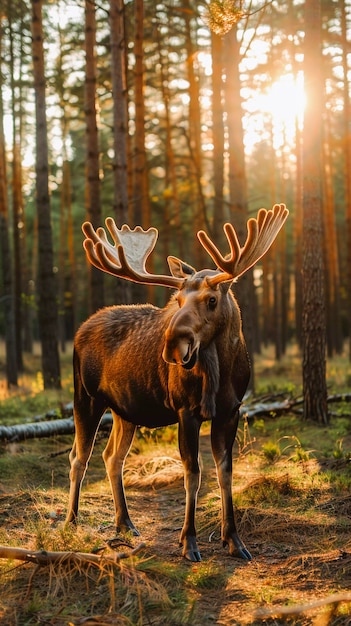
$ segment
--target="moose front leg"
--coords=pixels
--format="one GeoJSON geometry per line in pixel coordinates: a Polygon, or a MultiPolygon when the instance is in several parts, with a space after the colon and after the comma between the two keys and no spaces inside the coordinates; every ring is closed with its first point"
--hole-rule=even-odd
{"type": "Polygon", "coordinates": [[[252,559],[251,555],[239,537],[236,529],[233,506],[232,493],[232,449],[236,434],[239,415],[237,411],[231,419],[226,422],[221,422],[215,419],[212,421],[211,434],[211,440],[213,457],[216,465],[218,480],[221,492],[222,512],[222,536],[223,546],[228,545],[230,555],[250,561],[252,559]]]}
{"type": "Polygon", "coordinates": [[[183,411],[180,418],[179,425],[179,448],[184,470],[184,483],[186,494],[186,503],[184,524],[180,536],[180,544],[183,546],[182,555],[189,560],[193,562],[201,561],[201,555],[199,551],[196,539],[195,516],[197,497],[201,478],[199,462],[199,437],[200,423],[197,419],[187,412],[183,411]]]}
{"type": "Polygon", "coordinates": [[[135,536],[139,536],[139,533],[130,519],[125,496],[123,480],[123,470],[125,458],[130,450],[136,428],[135,425],[120,418],[116,413],[112,411],[113,417],[113,427],[106,447],[103,453],[103,457],[113,496],[115,508],[116,532],[131,532],[135,536]]]}

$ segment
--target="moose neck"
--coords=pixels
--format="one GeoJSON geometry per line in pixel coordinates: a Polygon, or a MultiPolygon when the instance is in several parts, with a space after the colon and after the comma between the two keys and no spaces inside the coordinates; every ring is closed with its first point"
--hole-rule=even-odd
{"type": "Polygon", "coordinates": [[[164,359],[168,364],[168,377],[175,383],[176,379],[181,380],[181,385],[173,384],[168,385],[172,390],[171,406],[177,408],[179,401],[177,390],[179,386],[186,389],[189,406],[193,409],[197,407],[203,420],[211,419],[215,416],[218,394],[221,390],[226,395],[225,387],[231,386],[231,373],[228,366],[239,342],[243,340],[241,330],[241,321],[239,309],[235,299],[231,292],[217,290],[217,311],[208,311],[208,293],[205,305],[201,298],[197,301],[199,289],[182,296],[176,293],[166,308],[168,315],[169,323],[165,333],[165,346],[163,352],[164,359]],[[180,361],[182,354],[186,363],[180,361]],[[188,355],[192,350],[192,356],[188,360],[188,355]]]}

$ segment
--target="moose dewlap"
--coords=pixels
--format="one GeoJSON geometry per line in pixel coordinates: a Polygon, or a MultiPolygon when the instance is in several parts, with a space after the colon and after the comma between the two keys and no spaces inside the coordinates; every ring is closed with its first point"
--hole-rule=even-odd
{"type": "Polygon", "coordinates": [[[166,286],[176,290],[163,310],[150,305],[131,305],[107,307],[92,315],[77,331],[74,347],[74,406],[75,438],[70,457],[70,491],[66,522],[77,522],[80,489],[88,464],[101,418],[108,407],[112,410],[113,427],[103,456],[114,499],[116,531],[139,534],[129,516],[123,485],[123,466],[137,426],[159,427],[175,423],[179,424],[179,449],[184,468],[184,482],[186,495],[185,518],[180,537],[183,555],[192,562],[201,560],[196,538],[195,515],[197,496],[200,484],[199,451],[199,431],[203,420],[211,420],[211,443],[221,493],[222,511],[221,533],[223,544],[228,546],[230,554],[251,561],[251,555],[239,537],[235,525],[232,497],[232,449],[238,425],[240,405],[249,381],[250,367],[243,335],[240,312],[231,288],[233,281],[255,264],[268,250],[285,222],[289,212],[283,204],[276,204],[270,212],[261,208],[256,218],[248,219],[246,243],[241,248],[233,225],[226,223],[224,229],[231,252],[224,257],[204,231],[197,232],[198,239],[216,265],[217,270],[205,269],[198,271],[176,257],[167,257],[171,275],[154,275],[147,272],[145,264],[156,243],[158,233],[155,228],[131,230],[126,224],[119,230],[111,217],[105,221],[113,241],[111,245],[103,228],[94,229],[89,222],[83,223],[84,246],[89,261],[103,271],[134,282],[166,286]]]}

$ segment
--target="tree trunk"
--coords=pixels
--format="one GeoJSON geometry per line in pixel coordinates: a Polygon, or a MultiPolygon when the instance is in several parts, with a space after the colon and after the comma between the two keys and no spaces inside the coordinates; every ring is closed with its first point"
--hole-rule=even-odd
{"type": "Polygon", "coordinates": [[[163,241],[164,245],[163,252],[164,259],[170,254],[170,242],[172,235],[170,224],[174,223],[176,228],[177,254],[184,259],[184,232],[182,228],[179,197],[177,185],[175,156],[172,141],[171,105],[170,101],[169,78],[169,51],[167,45],[162,37],[161,31],[163,27],[161,22],[157,21],[157,33],[158,55],[160,71],[160,80],[162,99],[164,107],[165,145],[165,178],[164,201],[165,205],[164,218],[165,223],[163,241]],[[171,213],[170,208],[173,204],[173,212],[171,213]]]}
{"type": "MultiPolygon", "coordinates": [[[[274,246],[268,251],[267,258],[263,260],[263,270],[265,275],[263,278],[264,286],[269,289],[271,283],[273,294],[272,293],[273,300],[272,309],[267,321],[265,313],[264,316],[266,326],[267,336],[273,340],[275,348],[275,359],[279,362],[284,352],[284,326],[285,296],[286,294],[283,273],[284,273],[284,258],[285,246],[283,245],[285,232],[284,228],[284,233],[280,233],[280,235],[274,246]]],[[[280,166],[284,172],[284,165],[279,163],[274,146],[274,120],[270,116],[270,174],[269,178],[270,192],[270,200],[273,205],[278,196],[283,202],[285,199],[285,189],[279,189],[279,194],[277,197],[277,188],[276,173],[280,166]]]]}
{"type": "Polygon", "coordinates": [[[294,198],[296,209],[294,213],[293,230],[295,287],[295,320],[296,334],[298,345],[302,347],[302,274],[301,270],[303,261],[302,247],[301,245],[303,233],[303,223],[302,208],[303,204],[302,157],[302,133],[296,120],[296,192],[294,198]]]}
{"type": "Polygon", "coordinates": [[[72,211],[71,168],[68,152],[70,124],[64,83],[61,78],[64,74],[65,52],[65,40],[63,30],[58,23],[58,33],[60,45],[60,49],[56,67],[58,71],[55,75],[56,85],[60,106],[60,126],[62,142],[62,182],[60,186],[60,235],[59,258],[59,301],[60,305],[59,326],[59,333],[61,348],[64,351],[67,337],[72,337],[77,327],[77,296],[76,263],[74,247],[72,211]]]}
{"type": "MultiPolygon", "coordinates": [[[[4,311],[5,331],[6,365],[6,374],[8,386],[13,385],[17,386],[17,372],[16,343],[14,315],[13,279],[9,240],[8,205],[6,167],[6,154],[3,121],[2,77],[2,68],[0,63],[0,251],[1,255],[0,260],[0,266],[2,269],[2,291],[3,295],[0,301],[2,303],[4,311]]],[[[2,33],[0,28],[0,59],[2,59],[2,33]]]]}
{"type": "MultiPolygon", "coordinates": [[[[149,192],[148,175],[145,145],[145,114],[144,91],[144,55],[143,51],[144,31],[144,0],[135,0],[135,38],[134,43],[135,65],[134,77],[135,109],[135,124],[134,143],[133,166],[133,219],[134,225],[139,225],[149,228],[151,218],[150,213],[149,192]]],[[[137,302],[152,301],[153,297],[154,289],[151,285],[147,286],[134,283],[131,286],[133,302],[137,302]]]]}
{"type": "Polygon", "coordinates": [[[58,326],[57,293],[54,272],[54,265],[51,224],[51,214],[48,181],[49,174],[46,111],[45,80],[42,19],[42,0],[32,0],[32,45],[36,124],[36,198],[38,222],[38,266],[39,324],[41,337],[42,357],[42,370],[45,389],[61,387],[60,374],[60,366],[58,348],[58,326]]]}
{"type": "MultiPolygon", "coordinates": [[[[7,215],[4,211],[5,206],[2,187],[7,186],[2,183],[0,186],[0,248],[1,254],[0,263],[3,269],[2,276],[2,291],[3,295],[0,299],[0,303],[3,307],[4,313],[5,330],[6,372],[7,386],[17,386],[18,382],[18,374],[16,354],[16,339],[15,335],[13,286],[12,273],[12,268],[8,234],[9,230],[7,215]]],[[[0,175],[2,170],[2,164],[0,164],[0,175]]]]}
{"type": "Polygon", "coordinates": [[[344,103],[342,124],[343,122],[343,148],[344,156],[345,206],[347,253],[347,313],[349,341],[349,359],[351,362],[351,111],[348,74],[349,70],[348,56],[350,43],[347,38],[348,28],[346,13],[346,8],[344,0],[340,0],[339,4],[341,12],[342,40],[341,44],[343,72],[344,77],[343,84],[343,93],[344,103]]]}
{"type": "Polygon", "coordinates": [[[134,183],[133,187],[134,201],[134,224],[146,227],[150,227],[150,209],[148,193],[148,177],[145,146],[145,115],[144,92],[144,59],[143,55],[144,23],[144,12],[143,8],[144,0],[135,0],[135,42],[134,46],[135,60],[134,85],[135,97],[135,128],[134,151],[133,166],[134,164],[134,183]]]}
{"type": "MultiPolygon", "coordinates": [[[[23,195],[23,176],[22,159],[23,141],[25,129],[24,119],[26,94],[26,85],[23,67],[27,61],[27,53],[26,49],[27,33],[28,7],[22,3],[20,6],[20,26],[19,43],[20,65],[19,70],[17,99],[18,99],[17,129],[18,145],[18,159],[16,181],[17,179],[17,201],[18,211],[17,228],[19,232],[20,252],[20,264],[15,270],[15,280],[21,287],[18,292],[21,302],[20,306],[18,306],[20,325],[21,339],[21,355],[17,347],[17,358],[22,364],[22,349],[31,354],[33,350],[33,320],[35,316],[35,308],[33,304],[34,279],[36,270],[33,272],[32,267],[37,267],[35,263],[36,253],[33,254],[32,265],[27,263],[28,253],[26,219],[23,195]],[[17,272],[21,272],[21,278],[17,277],[17,272]]],[[[14,129],[13,133],[14,139],[16,136],[16,132],[14,129]]],[[[11,0],[8,0],[8,6],[11,6],[11,0]]],[[[33,243],[33,249],[36,249],[33,243]]]]}
{"type": "Polygon", "coordinates": [[[213,172],[214,200],[212,230],[212,236],[220,249],[222,248],[225,238],[222,227],[224,222],[224,213],[223,209],[224,197],[223,193],[224,179],[224,137],[223,104],[222,97],[223,83],[222,76],[223,72],[222,53],[222,37],[212,32],[211,33],[212,67],[212,129],[213,151],[213,172]]]}
{"type": "MultiPolygon", "coordinates": [[[[9,62],[11,93],[11,105],[13,146],[12,153],[12,213],[13,235],[14,265],[14,308],[16,343],[16,350],[17,366],[20,372],[23,370],[22,341],[22,324],[23,320],[22,311],[22,296],[24,289],[24,281],[26,274],[24,260],[25,256],[24,223],[22,188],[21,147],[22,140],[21,133],[22,116],[21,77],[15,81],[15,60],[16,52],[14,46],[13,13],[13,7],[8,6],[9,36],[9,41],[10,57],[9,62]]],[[[23,46],[17,51],[23,57],[23,46]]],[[[20,64],[20,72],[22,65],[20,64]]]]}
{"type": "MultiPolygon", "coordinates": [[[[112,89],[113,103],[113,124],[114,146],[113,175],[114,199],[114,213],[117,225],[120,227],[128,221],[128,170],[127,166],[128,146],[127,138],[128,132],[127,85],[125,49],[124,10],[124,0],[110,0],[110,30],[111,52],[112,89]]],[[[117,302],[129,302],[131,298],[131,288],[128,282],[116,278],[116,292],[117,302]]]]}
{"type": "MultiPolygon", "coordinates": [[[[245,240],[247,231],[246,226],[248,215],[247,186],[245,167],[245,158],[242,119],[243,112],[241,106],[239,65],[240,61],[240,47],[237,38],[237,28],[235,24],[230,31],[224,37],[226,49],[225,55],[226,63],[225,102],[227,114],[229,163],[229,200],[230,220],[234,225],[242,245],[245,240]]],[[[244,334],[251,362],[252,371],[250,383],[250,387],[254,388],[254,370],[253,347],[254,324],[252,300],[253,296],[253,275],[251,270],[243,275],[235,286],[235,290],[242,312],[244,334]]]]}
{"type": "MultiPolygon", "coordinates": [[[[62,274],[61,283],[61,294],[60,298],[62,311],[64,310],[63,323],[67,322],[66,317],[67,308],[70,312],[68,327],[70,337],[74,334],[78,326],[78,319],[77,274],[76,259],[74,243],[74,229],[72,205],[71,166],[69,158],[67,146],[69,141],[69,121],[65,97],[62,84],[60,84],[61,115],[62,151],[62,188],[60,197],[62,226],[61,227],[61,236],[63,253],[60,265],[62,274]],[[69,302],[67,307],[65,292],[69,294],[69,302]],[[66,276],[67,264],[69,268],[68,276],[66,276]]],[[[60,56],[60,63],[64,59],[60,56]]],[[[60,45],[62,49],[63,39],[60,45]]]]}
{"type": "Polygon", "coordinates": [[[338,249],[335,218],[335,203],[333,183],[331,144],[332,139],[330,129],[330,117],[326,106],[325,111],[326,129],[323,154],[323,161],[324,201],[324,215],[325,233],[328,235],[323,238],[324,248],[324,258],[326,270],[326,302],[327,344],[328,354],[331,358],[335,352],[340,354],[342,351],[342,341],[340,289],[340,279],[338,249]]]}
{"type": "MultiPolygon", "coordinates": [[[[100,196],[99,153],[96,102],[96,55],[95,51],[96,41],[96,30],[95,1],[87,0],[85,6],[85,42],[86,64],[85,91],[86,148],[86,186],[87,216],[95,228],[102,225],[102,217],[100,196]]],[[[93,266],[89,264],[90,288],[90,313],[94,312],[104,305],[104,280],[103,273],[93,266]]]]}
{"type": "Polygon", "coordinates": [[[128,127],[127,104],[127,89],[125,55],[124,9],[124,5],[123,0],[110,0],[111,57],[112,85],[113,102],[114,136],[114,213],[119,227],[128,219],[128,193],[127,160],[127,139],[128,127]]]}
{"type": "Polygon", "coordinates": [[[303,378],[304,418],[313,420],[323,424],[328,424],[326,373],[326,332],[324,282],[323,245],[322,172],[322,110],[323,96],[321,36],[320,0],[305,0],[305,86],[307,93],[307,102],[304,119],[303,146],[303,310],[302,318],[303,338],[303,378]]]}
{"type": "MultiPolygon", "coordinates": [[[[201,114],[200,99],[199,78],[196,69],[196,49],[194,43],[194,34],[192,26],[194,22],[194,12],[189,0],[183,0],[185,27],[185,41],[187,60],[187,77],[189,84],[189,119],[188,146],[190,154],[192,173],[195,185],[193,213],[194,218],[194,231],[204,229],[211,232],[206,209],[206,203],[202,186],[202,175],[203,169],[201,143],[201,114]]],[[[202,246],[196,246],[194,253],[194,261],[196,267],[203,267],[207,261],[206,254],[202,246]]]]}

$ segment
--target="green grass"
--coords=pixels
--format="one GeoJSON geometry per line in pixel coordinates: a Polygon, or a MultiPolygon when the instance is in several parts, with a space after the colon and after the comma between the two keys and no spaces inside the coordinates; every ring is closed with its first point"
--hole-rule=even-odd
{"type": "Polygon", "coordinates": [[[267,461],[272,463],[277,460],[278,460],[281,455],[281,449],[279,443],[271,441],[267,441],[267,442],[262,444],[262,451],[264,456],[267,461]]]}
{"type": "MultiPolygon", "coordinates": [[[[47,411],[56,410],[58,418],[60,415],[60,408],[67,403],[72,401],[73,395],[72,345],[70,345],[65,353],[60,355],[61,365],[61,372],[62,390],[44,390],[43,385],[43,380],[41,372],[41,359],[38,353],[32,355],[24,354],[24,371],[18,375],[18,387],[8,390],[6,386],[5,377],[0,377],[0,424],[6,425],[18,423],[25,421],[30,421],[35,417],[39,415],[44,415],[47,411]]],[[[4,351],[0,344],[0,355],[4,351]]]]}

